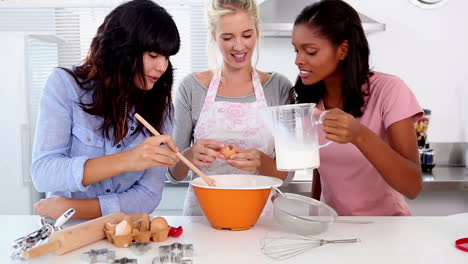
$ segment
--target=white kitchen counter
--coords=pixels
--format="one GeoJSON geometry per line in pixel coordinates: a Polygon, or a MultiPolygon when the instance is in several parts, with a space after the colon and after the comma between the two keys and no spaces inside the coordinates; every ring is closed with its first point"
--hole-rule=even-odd
{"type": "MultiPolygon", "coordinates": [[[[318,238],[333,239],[360,238],[363,242],[351,244],[341,244],[327,245],[316,248],[306,253],[284,261],[275,261],[263,255],[260,249],[260,241],[267,232],[281,233],[281,227],[277,225],[272,217],[261,218],[255,226],[249,230],[243,231],[216,230],[212,228],[204,217],[186,217],[176,216],[166,217],[170,225],[175,226],[183,225],[184,234],[178,238],[171,238],[163,243],[153,243],[151,250],[142,256],[138,257],[138,263],[151,263],[152,259],[158,255],[158,246],[175,242],[194,244],[194,263],[200,264],[221,263],[322,263],[342,263],[346,264],[355,263],[363,264],[386,263],[419,263],[423,264],[436,263],[468,263],[468,252],[460,251],[454,247],[454,241],[460,238],[468,237],[468,213],[459,215],[444,217],[341,217],[341,219],[351,219],[374,220],[373,224],[334,224],[328,231],[317,236],[318,238]]],[[[13,240],[37,227],[38,216],[19,216],[1,215],[0,223],[4,230],[1,239],[0,257],[6,259],[0,263],[9,263],[10,248],[13,240]]],[[[130,249],[119,249],[115,248],[105,240],[103,240],[61,256],[50,254],[37,259],[17,263],[87,263],[80,260],[81,253],[94,249],[104,248],[115,249],[118,258],[126,257],[135,258],[130,249]]]]}

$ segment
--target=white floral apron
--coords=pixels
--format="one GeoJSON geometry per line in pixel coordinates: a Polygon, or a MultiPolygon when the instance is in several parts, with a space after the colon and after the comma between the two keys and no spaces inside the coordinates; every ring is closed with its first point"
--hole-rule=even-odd
{"type": "MultiPolygon", "coordinates": [[[[204,103],[197,123],[194,130],[194,141],[201,139],[212,139],[217,140],[244,150],[251,149],[256,149],[263,152],[270,157],[274,157],[274,142],[273,138],[264,125],[259,119],[256,113],[258,108],[267,106],[262,86],[257,72],[253,69],[252,76],[253,85],[256,101],[251,103],[237,103],[222,101],[215,101],[221,79],[221,69],[219,69],[212,79],[210,83],[204,103]]],[[[250,173],[233,167],[224,160],[217,159],[207,168],[201,168],[202,171],[208,175],[223,174],[259,174],[258,170],[250,173]]],[[[184,207],[184,215],[203,215],[201,208],[191,186],[189,186],[185,200],[184,207]]],[[[270,198],[267,203],[261,215],[273,215],[273,209],[270,198]]],[[[192,173],[192,177],[198,177],[196,174],[192,173]]]]}

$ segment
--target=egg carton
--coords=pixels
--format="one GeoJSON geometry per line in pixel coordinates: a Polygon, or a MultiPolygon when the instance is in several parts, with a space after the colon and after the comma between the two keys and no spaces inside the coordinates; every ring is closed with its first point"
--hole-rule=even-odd
{"type": "MultiPolygon", "coordinates": [[[[119,248],[126,248],[131,246],[133,242],[162,242],[167,240],[170,227],[168,224],[167,227],[159,228],[156,230],[150,230],[150,219],[148,214],[133,214],[125,217],[124,221],[125,220],[132,225],[132,230],[131,234],[125,235],[114,235],[115,231],[104,230],[107,240],[114,245],[119,248]]],[[[119,224],[117,223],[110,223],[113,224],[119,224]]]]}

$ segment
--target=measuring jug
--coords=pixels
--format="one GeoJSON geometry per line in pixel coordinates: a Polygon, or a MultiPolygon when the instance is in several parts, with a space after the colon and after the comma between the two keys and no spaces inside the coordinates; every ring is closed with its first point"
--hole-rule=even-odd
{"type": "Polygon", "coordinates": [[[318,141],[318,133],[317,126],[323,122],[323,119],[327,111],[321,112],[315,108],[315,103],[308,103],[304,104],[299,104],[276,106],[264,108],[260,110],[260,115],[263,120],[274,137],[277,169],[281,171],[292,171],[313,169],[320,167],[319,149],[333,143],[329,141],[321,146],[318,141]]]}

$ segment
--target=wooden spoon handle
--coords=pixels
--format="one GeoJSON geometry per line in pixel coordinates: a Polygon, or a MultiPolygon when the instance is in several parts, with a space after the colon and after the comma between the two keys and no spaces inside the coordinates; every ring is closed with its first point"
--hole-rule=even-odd
{"type": "MultiPolygon", "coordinates": [[[[216,186],[216,184],[214,180],[210,178],[200,170],[191,162],[179,152],[176,152],[177,157],[185,164],[204,180],[207,184],[209,186],[216,186]]],[[[135,113],[135,117],[151,132],[155,135],[160,135],[160,133],[150,124],[140,115],[137,113],[135,113]]]]}
{"type": "Polygon", "coordinates": [[[176,153],[176,154],[179,159],[183,162],[198,175],[209,185],[207,186],[216,186],[214,179],[210,178],[199,169],[191,162],[184,156],[179,152],[176,153]]]}

